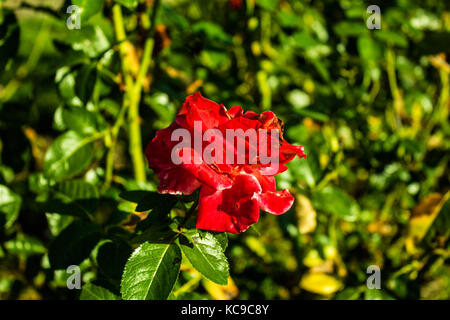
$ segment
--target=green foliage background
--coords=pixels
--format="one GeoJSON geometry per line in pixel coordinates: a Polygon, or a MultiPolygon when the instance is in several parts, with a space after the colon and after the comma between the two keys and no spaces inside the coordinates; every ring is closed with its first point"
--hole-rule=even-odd
{"type": "Polygon", "coordinates": [[[0,0],[0,299],[230,299],[450,299],[450,290],[449,113],[450,10],[448,1],[377,1],[197,0],[94,0],[90,1],[0,0]],[[295,160],[277,181],[280,188],[289,188],[296,197],[295,205],[288,213],[277,217],[262,213],[261,221],[240,236],[197,232],[186,213],[193,206],[194,197],[157,196],[157,178],[147,167],[142,151],[158,129],[168,126],[187,95],[199,90],[206,97],[230,107],[237,104],[254,111],[273,110],[285,123],[286,137],[290,143],[306,146],[307,160],[295,160]],[[83,290],[69,290],[66,285],[68,265],[80,265],[83,290]],[[81,30],[68,30],[66,10],[72,3],[82,8],[81,30]],[[377,3],[381,9],[381,31],[366,28],[367,7],[377,3]],[[381,267],[381,290],[366,288],[368,265],[381,267]]]}

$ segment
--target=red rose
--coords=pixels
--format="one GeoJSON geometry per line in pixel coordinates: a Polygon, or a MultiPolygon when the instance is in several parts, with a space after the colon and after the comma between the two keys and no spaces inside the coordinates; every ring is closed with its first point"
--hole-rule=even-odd
{"type": "Polygon", "coordinates": [[[201,186],[196,228],[222,232],[241,233],[258,221],[260,209],[278,215],[286,212],[292,206],[294,199],[288,190],[277,191],[274,176],[288,168],[284,165],[296,156],[305,158],[303,147],[290,145],[282,137],[283,125],[273,112],[269,111],[258,114],[251,111],[244,112],[240,106],[236,106],[227,111],[225,107],[203,97],[199,92],[186,98],[173,123],[167,128],[157,131],[155,138],[147,145],[146,154],[150,167],[154,170],[160,181],[158,192],[164,193],[189,195],[201,186]]]}

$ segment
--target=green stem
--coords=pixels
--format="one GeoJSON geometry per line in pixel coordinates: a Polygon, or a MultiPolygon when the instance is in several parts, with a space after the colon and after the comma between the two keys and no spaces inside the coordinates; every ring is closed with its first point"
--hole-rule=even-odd
{"type": "Polygon", "coordinates": [[[426,132],[426,138],[430,134],[434,126],[442,119],[447,119],[448,115],[448,105],[450,98],[450,93],[449,73],[444,70],[439,70],[441,85],[442,86],[437,106],[436,110],[432,114],[430,119],[427,124],[425,132],[426,132]]]}
{"type": "Polygon", "coordinates": [[[111,184],[113,176],[114,164],[114,158],[115,150],[117,143],[118,135],[123,122],[126,111],[126,105],[124,104],[120,110],[115,123],[113,127],[110,132],[110,139],[109,143],[110,143],[107,155],[106,162],[106,169],[105,182],[103,186],[103,190],[108,189],[111,184]]]}
{"type": "Polygon", "coordinates": [[[119,43],[119,49],[122,65],[122,71],[127,89],[127,91],[133,87],[133,80],[129,69],[130,63],[126,50],[126,46],[127,44],[126,40],[126,36],[122,14],[121,8],[119,4],[115,4],[113,7],[113,17],[114,27],[116,35],[116,38],[119,43]]]}
{"type": "Polygon", "coordinates": [[[0,102],[5,102],[11,99],[22,84],[23,80],[27,78],[31,71],[36,67],[45,48],[46,43],[45,39],[49,36],[48,35],[50,28],[48,20],[44,20],[41,25],[38,35],[36,39],[26,62],[18,68],[15,79],[14,78],[7,84],[3,90],[0,90],[0,102]]]}
{"type": "Polygon", "coordinates": [[[387,49],[386,56],[386,62],[387,66],[386,67],[388,75],[388,79],[391,92],[393,99],[393,105],[394,109],[392,123],[391,125],[394,130],[398,128],[401,124],[400,115],[403,108],[403,102],[401,93],[398,87],[396,76],[395,63],[395,57],[394,53],[392,49],[387,49]]]}
{"type": "Polygon", "coordinates": [[[142,84],[148,71],[150,65],[154,42],[153,38],[148,38],[145,43],[144,52],[137,79],[133,89],[131,102],[128,117],[129,115],[130,127],[130,153],[132,158],[135,174],[136,181],[142,182],[146,182],[145,165],[143,154],[141,134],[140,128],[139,107],[141,98],[142,84]]]}
{"type": "MultiPolygon", "coordinates": [[[[159,4],[159,0],[156,0],[153,7],[150,29],[145,43],[143,55],[136,81],[134,84],[129,67],[129,60],[126,51],[126,47],[127,43],[123,41],[127,38],[126,37],[121,8],[118,4],[114,5],[113,10],[114,23],[117,39],[120,43],[120,50],[122,62],[122,66],[126,87],[126,99],[123,103],[129,106],[128,114],[129,126],[129,137],[130,143],[129,150],[133,165],[135,179],[140,182],[146,182],[145,166],[140,127],[139,106],[141,101],[142,85],[151,63],[151,57],[153,50],[154,42],[153,35],[155,22],[156,12],[159,4]]],[[[111,180],[112,174],[110,167],[109,172],[107,178],[111,180]]],[[[109,154],[109,162],[113,161],[113,155],[109,154]]],[[[112,148],[115,148],[115,142],[112,140],[112,148]]]]}

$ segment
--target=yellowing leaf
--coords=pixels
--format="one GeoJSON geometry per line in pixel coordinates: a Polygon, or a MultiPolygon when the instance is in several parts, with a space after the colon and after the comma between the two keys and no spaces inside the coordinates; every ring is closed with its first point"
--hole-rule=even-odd
{"type": "Polygon", "coordinates": [[[302,278],[300,283],[300,287],[305,290],[318,294],[323,295],[330,295],[340,290],[343,286],[342,282],[336,278],[332,276],[322,273],[306,273],[302,278]]]}
{"type": "Polygon", "coordinates": [[[409,221],[409,232],[408,236],[419,241],[424,237],[427,231],[433,222],[440,209],[450,194],[449,194],[444,197],[438,193],[434,193],[427,196],[413,209],[411,217],[409,221]]]}
{"type": "Polygon", "coordinates": [[[310,268],[313,267],[320,265],[324,263],[324,261],[320,256],[318,251],[314,249],[309,251],[303,260],[303,264],[310,268]]]}
{"type": "Polygon", "coordinates": [[[215,283],[205,278],[203,280],[203,285],[206,290],[211,296],[214,300],[230,300],[236,297],[239,293],[239,291],[237,287],[231,277],[230,278],[229,276],[227,285],[222,286],[215,283]]]}
{"type": "Polygon", "coordinates": [[[296,194],[296,211],[297,223],[299,231],[302,234],[310,233],[314,231],[317,225],[316,220],[316,212],[312,205],[311,201],[305,196],[301,194],[296,194]]]}

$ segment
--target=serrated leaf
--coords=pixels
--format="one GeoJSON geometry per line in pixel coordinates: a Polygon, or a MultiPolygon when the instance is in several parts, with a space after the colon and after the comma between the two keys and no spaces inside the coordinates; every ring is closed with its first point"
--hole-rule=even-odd
{"type": "Polygon", "coordinates": [[[12,191],[7,187],[3,185],[0,185],[0,213],[3,213],[5,216],[5,223],[4,221],[5,228],[9,228],[15,221],[18,217],[21,205],[21,197],[17,194],[12,191]]]}
{"type": "Polygon", "coordinates": [[[183,240],[190,240],[188,241],[184,241],[180,240],[180,244],[183,252],[189,260],[195,269],[199,271],[203,275],[210,280],[221,285],[226,285],[228,280],[229,272],[229,268],[227,259],[225,255],[221,244],[211,233],[207,232],[201,233],[196,231],[192,234],[185,234],[189,238],[183,240]]]}
{"type": "Polygon", "coordinates": [[[60,136],[54,141],[45,155],[44,166],[44,172],[47,178],[58,180],[60,180],[71,177],[81,172],[89,166],[94,156],[94,152],[92,143],[92,139],[87,138],[73,131],[69,131],[60,136]]]}
{"type": "Polygon", "coordinates": [[[102,287],[95,285],[91,283],[86,283],[82,288],[82,289],[79,300],[120,300],[120,297],[119,297],[108,290],[102,287]]]}
{"type": "Polygon", "coordinates": [[[221,233],[214,233],[214,237],[217,239],[221,246],[223,251],[225,251],[228,246],[228,238],[227,233],[223,232],[219,232],[221,233]]]}
{"type": "Polygon", "coordinates": [[[73,222],[58,235],[52,242],[49,249],[49,260],[53,269],[64,269],[71,265],[77,265],[87,258],[92,250],[100,239],[101,238],[100,227],[97,225],[87,221],[79,220],[73,222]]]}
{"type": "Polygon", "coordinates": [[[126,300],[160,300],[167,299],[177,279],[180,270],[181,254],[179,247],[174,244],[151,244],[146,242],[135,250],[127,262],[122,276],[121,287],[122,298],[126,300]]]}

